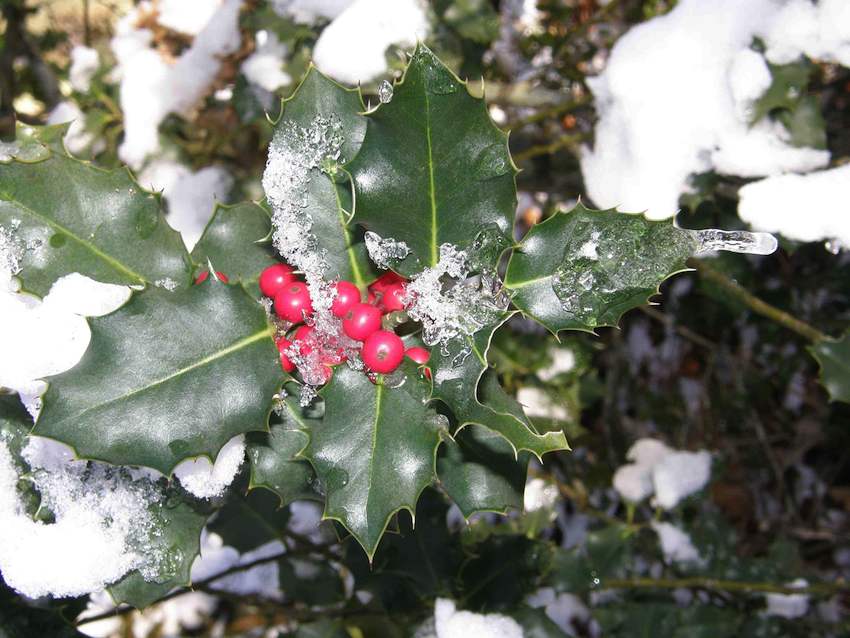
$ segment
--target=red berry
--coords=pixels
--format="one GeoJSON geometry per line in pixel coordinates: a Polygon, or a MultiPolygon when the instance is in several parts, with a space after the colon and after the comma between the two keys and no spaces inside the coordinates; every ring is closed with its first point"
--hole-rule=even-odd
{"type": "Polygon", "coordinates": [[[344,333],[351,338],[357,340],[362,341],[381,327],[381,312],[377,307],[363,303],[356,303],[346,314],[342,322],[344,333]]]}
{"type": "Polygon", "coordinates": [[[332,303],[331,310],[334,316],[342,318],[357,303],[361,302],[361,294],[356,285],[348,281],[339,281],[336,285],[337,294],[332,303]]]}
{"type": "Polygon", "coordinates": [[[367,303],[370,305],[374,305],[377,301],[377,297],[373,291],[369,289],[367,297],[367,303]]]}
{"type": "Polygon", "coordinates": [[[384,288],[381,304],[382,309],[387,313],[404,310],[405,306],[403,299],[405,294],[405,287],[404,283],[393,283],[384,288]]]}
{"type": "Polygon", "coordinates": [[[368,368],[377,373],[385,374],[394,371],[400,364],[404,356],[404,345],[402,340],[393,332],[385,330],[379,330],[371,334],[364,342],[361,353],[364,362],[368,368]]]}
{"type": "Polygon", "coordinates": [[[279,351],[281,365],[284,371],[290,373],[295,369],[295,365],[289,358],[286,352],[292,344],[292,342],[285,338],[282,337],[275,340],[276,345],[279,351]]]}
{"type": "Polygon", "coordinates": [[[295,281],[291,281],[285,287],[280,290],[274,298],[274,308],[278,316],[293,323],[303,322],[305,315],[311,315],[313,311],[310,295],[307,286],[303,282],[295,281]]]}
{"type": "Polygon", "coordinates": [[[273,298],[289,283],[295,280],[294,269],[290,266],[286,264],[275,264],[268,267],[261,272],[259,279],[259,286],[263,295],[273,298]]]}
{"type": "MultiPolygon", "coordinates": [[[[405,355],[418,364],[423,365],[427,363],[430,357],[430,353],[426,348],[415,346],[417,347],[412,347],[406,350],[405,355]]],[[[426,378],[431,379],[431,369],[426,367],[424,370],[424,374],[426,378]]]]}
{"type": "Polygon", "coordinates": [[[389,271],[379,277],[368,286],[369,290],[378,293],[383,292],[387,286],[398,283],[403,283],[407,281],[402,277],[394,272],[389,271]]]}
{"type": "MultiPolygon", "coordinates": [[[[209,275],[209,271],[205,270],[197,276],[194,283],[197,285],[202,283],[208,279],[209,275]]],[[[216,276],[221,282],[226,284],[229,283],[229,278],[223,273],[219,271],[216,271],[216,276]]]]}
{"type": "Polygon", "coordinates": [[[422,347],[415,346],[407,349],[405,353],[408,357],[418,364],[422,365],[427,363],[430,357],[430,352],[426,349],[422,347]]]}

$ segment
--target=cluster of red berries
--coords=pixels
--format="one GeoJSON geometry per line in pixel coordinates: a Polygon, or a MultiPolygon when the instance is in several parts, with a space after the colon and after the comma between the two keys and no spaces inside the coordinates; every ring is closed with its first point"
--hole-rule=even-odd
{"type": "MultiPolygon", "coordinates": [[[[431,355],[425,348],[417,347],[405,348],[402,339],[391,330],[382,329],[383,315],[405,309],[404,296],[406,280],[394,273],[388,271],[368,286],[367,302],[363,302],[361,290],[351,282],[342,280],[335,284],[336,292],[331,308],[332,314],[342,320],[342,330],[351,339],[362,343],[360,354],[364,363],[371,372],[389,374],[399,366],[405,355],[417,363],[425,364],[431,355]]],[[[293,268],[286,264],[275,264],[265,269],[260,275],[259,284],[262,293],[273,300],[273,308],[278,317],[293,324],[300,324],[289,338],[281,337],[276,340],[283,369],[291,373],[296,367],[288,355],[294,347],[302,356],[312,352],[311,340],[315,331],[312,326],[302,323],[313,314],[312,302],[307,285],[298,279],[293,268]]],[[[330,367],[344,362],[345,352],[340,351],[321,354],[328,371],[325,381],[329,380],[332,372],[330,367]]]]}

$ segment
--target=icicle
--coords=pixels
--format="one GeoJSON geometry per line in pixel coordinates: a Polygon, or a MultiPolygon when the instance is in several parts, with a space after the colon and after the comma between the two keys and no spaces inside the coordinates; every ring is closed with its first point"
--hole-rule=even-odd
{"type": "Polygon", "coordinates": [[[704,229],[690,232],[698,243],[697,254],[704,252],[716,250],[759,255],[769,255],[777,250],[778,243],[775,237],[769,233],[741,231],[728,231],[716,229],[704,229]]]}

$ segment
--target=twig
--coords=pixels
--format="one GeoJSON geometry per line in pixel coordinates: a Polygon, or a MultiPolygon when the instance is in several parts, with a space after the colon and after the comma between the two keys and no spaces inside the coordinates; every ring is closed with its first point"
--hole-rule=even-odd
{"type": "MultiPolygon", "coordinates": [[[[191,586],[185,586],[176,588],[155,602],[159,603],[196,591],[211,591],[209,586],[213,583],[235,573],[248,570],[259,565],[289,557],[303,554],[320,553],[327,548],[320,546],[314,546],[300,550],[291,550],[280,552],[270,556],[257,559],[248,563],[233,566],[196,583],[191,586]]],[[[124,605],[94,616],[88,617],[75,624],[79,626],[105,619],[128,614],[135,610],[134,606],[124,605]]]]}
{"type": "Polygon", "coordinates": [[[792,316],[784,311],[769,304],[755,296],[730,278],[703,261],[691,258],[687,264],[698,271],[701,277],[716,284],[735,297],[754,312],[767,318],[814,343],[830,339],[830,337],[809,324],[792,316]]]}
{"type": "Polygon", "coordinates": [[[555,104],[550,107],[542,109],[524,118],[519,119],[513,122],[509,122],[505,127],[514,130],[531,124],[536,123],[554,116],[570,112],[590,103],[592,99],[591,95],[588,93],[580,97],[555,104]]]}
{"type": "Polygon", "coordinates": [[[677,324],[673,318],[648,306],[644,305],[637,308],[642,312],[651,318],[665,325],[673,328],[679,335],[688,340],[709,350],[716,350],[718,346],[708,339],[688,328],[684,326],[677,324]]]}
{"type": "Polygon", "coordinates": [[[818,583],[803,587],[786,586],[772,583],[739,581],[716,579],[704,577],[687,577],[689,578],[671,579],[635,578],[627,579],[603,579],[598,588],[603,589],[665,589],[694,588],[718,591],[772,593],[787,595],[797,594],[818,595],[828,595],[850,591],[850,586],[846,583],[818,583]]]}
{"type": "Polygon", "coordinates": [[[517,164],[537,156],[551,154],[564,148],[568,148],[574,151],[577,149],[579,143],[588,138],[586,133],[573,133],[558,137],[555,141],[548,144],[533,146],[513,155],[513,159],[517,164]]]}

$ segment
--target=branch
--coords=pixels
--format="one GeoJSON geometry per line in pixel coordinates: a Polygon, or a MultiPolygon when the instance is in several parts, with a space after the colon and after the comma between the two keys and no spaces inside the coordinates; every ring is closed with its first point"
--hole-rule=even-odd
{"type": "Polygon", "coordinates": [[[850,586],[846,583],[819,583],[803,587],[786,586],[763,582],[754,582],[725,580],[706,577],[690,577],[677,579],[657,579],[647,578],[613,579],[602,580],[598,588],[603,589],[666,589],[693,588],[729,592],[770,593],[789,595],[795,594],[812,595],[830,595],[843,592],[850,592],[850,586]]]}
{"type": "Polygon", "coordinates": [[[771,305],[756,297],[736,282],[703,261],[696,259],[689,259],[688,265],[697,270],[702,278],[716,284],[731,294],[754,312],[769,319],[814,343],[829,339],[829,337],[809,324],[792,316],[784,311],[771,305]]]}
{"type": "Polygon", "coordinates": [[[584,133],[574,133],[561,136],[549,144],[533,146],[512,155],[514,162],[518,164],[524,161],[537,156],[551,154],[563,148],[568,148],[573,151],[576,151],[580,143],[589,137],[584,133]]]}

